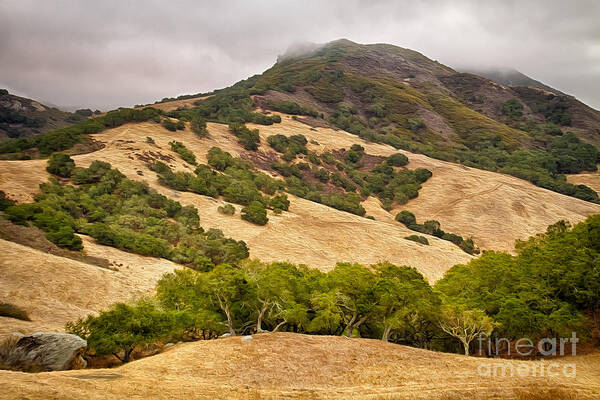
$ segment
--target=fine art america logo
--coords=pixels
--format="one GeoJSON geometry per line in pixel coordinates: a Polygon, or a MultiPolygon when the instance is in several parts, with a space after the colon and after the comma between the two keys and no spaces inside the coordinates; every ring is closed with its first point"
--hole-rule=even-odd
{"type": "MultiPolygon", "coordinates": [[[[576,364],[542,360],[525,362],[484,362],[479,364],[477,370],[478,375],[485,377],[552,377],[559,376],[576,377],[576,364]]],[[[522,338],[514,342],[514,354],[524,357],[532,356],[535,352],[544,357],[550,357],[565,356],[567,344],[571,355],[576,355],[576,346],[579,340],[573,331],[570,338],[544,338],[535,343],[528,338],[522,338]]],[[[497,338],[493,341],[481,335],[478,339],[479,345],[479,355],[487,354],[493,356],[499,356],[499,349],[503,343],[506,344],[507,356],[511,356],[511,342],[505,338],[497,338]]]]}

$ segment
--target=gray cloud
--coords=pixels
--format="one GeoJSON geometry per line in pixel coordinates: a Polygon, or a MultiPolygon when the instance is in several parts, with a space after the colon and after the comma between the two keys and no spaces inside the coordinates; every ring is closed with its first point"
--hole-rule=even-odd
{"type": "Polygon", "coordinates": [[[446,0],[372,1],[351,0],[326,2],[256,1],[199,2],[195,1],[42,1],[6,0],[0,3],[0,86],[21,94],[64,106],[82,106],[105,109],[155,101],[166,96],[202,92],[228,85],[269,68],[291,44],[309,42],[322,43],[344,37],[362,43],[385,42],[413,49],[450,66],[513,67],[534,78],[576,97],[596,108],[600,107],[600,3],[596,1],[515,1],[491,2],[446,0]]]}

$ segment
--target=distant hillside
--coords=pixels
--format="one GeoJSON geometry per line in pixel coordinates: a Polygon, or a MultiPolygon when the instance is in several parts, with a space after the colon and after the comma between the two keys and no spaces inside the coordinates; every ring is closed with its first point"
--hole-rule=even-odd
{"type": "Polygon", "coordinates": [[[526,75],[515,69],[509,68],[459,68],[460,72],[478,75],[503,85],[512,87],[521,86],[529,86],[538,88],[559,95],[563,95],[565,94],[545,84],[526,75]]]}
{"type": "Polygon", "coordinates": [[[4,89],[0,89],[0,139],[26,137],[64,127],[83,120],[88,116],[92,115],[91,111],[87,110],[80,110],[76,113],[65,112],[53,107],[46,106],[34,100],[10,94],[4,89]]]}
{"type": "Polygon", "coordinates": [[[67,149],[81,141],[82,133],[93,133],[133,120],[138,121],[161,117],[149,114],[156,112],[184,121],[200,118],[211,122],[226,123],[252,122],[266,125],[274,123],[269,117],[256,112],[278,111],[299,116],[309,126],[342,129],[368,141],[388,144],[396,148],[463,165],[511,175],[531,182],[541,187],[588,201],[600,202],[598,194],[587,186],[569,184],[564,175],[596,170],[600,159],[600,152],[595,146],[600,146],[600,113],[569,96],[529,86],[509,87],[477,75],[458,72],[415,51],[386,44],[362,45],[343,39],[318,46],[307,46],[279,57],[277,63],[263,73],[237,83],[231,87],[215,91],[207,97],[180,96],[175,110],[167,108],[170,102],[161,103],[144,115],[137,115],[127,110],[114,111],[108,119],[96,118],[94,126],[82,126],[35,140],[10,142],[0,146],[0,158],[11,159],[33,157],[67,149]]]}
{"type": "MultiPolygon", "coordinates": [[[[307,48],[306,53],[292,52],[280,57],[272,68],[226,89],[215,91],[215,98],[206,101],[194,111],[215,122],[229,122],[236,119],[250,121],[251,117],[234,113],[233,108],[258,106],[264,110],[272,110],[302,115],[307,124],[342,129],[369,141],[386,143],[398,148],[440,159],[483,169],[502,172],[528,180],[539,186],[590,201],[600,201],[596,193],[587,187],[567,184],[563,174],[596,170],[600,157],[600,151],[594,147],[600,145],[600,113],[567,95],[550,93],[534,87],[508,87],[476,75],[460,73],[415,51],[385,44],[362,45],[346,40],[339,40],[314,48],[307,48]]],[[[188,112],[171,112],[173,118],[192,114],[188,112]]]]}

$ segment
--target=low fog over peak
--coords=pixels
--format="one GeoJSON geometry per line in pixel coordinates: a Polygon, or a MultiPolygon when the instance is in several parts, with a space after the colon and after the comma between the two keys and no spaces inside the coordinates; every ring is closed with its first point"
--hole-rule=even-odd
{"type": "Polygon", "coordinates": [[[243,1],[199,3],[194,1],[86,2],[73,1],[41,2],[8,0],[0,3],[0,85],[15,93],[63,106],[106,109],[156,101],[163,97],[210,91],[264,71],[280,58],[312,50],[319,44],[345,37],[359,43],[389,43],[418,51],[431,58],[458,69],[513,68],[552,87],[572,95],[596,108],[600,108],[600,3],[596,1],[511,1],[482,3],[477,1],[361,1],[307,2],[243,1]]]}

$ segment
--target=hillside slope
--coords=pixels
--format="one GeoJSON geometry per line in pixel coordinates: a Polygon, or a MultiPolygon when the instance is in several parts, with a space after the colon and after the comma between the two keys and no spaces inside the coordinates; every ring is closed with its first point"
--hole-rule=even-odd
{"type": "Polygon", "coordinates": [[[31,321],[23,321],[6,317],[0,317],[0,338],[16,331],[28,333],[39,331],[63,331],[65,323],[101,310],[116,302],[125,301],[151,293],[160,277],[165,273],[171,272],[178,266],[170,261],[140,256],[97,244],[84,236],[84,245],[86,254],[108,259],[111,264],[111,269],[100,267],[50,254],[11,242],[0,239],[0,299],[18,306],[27,311],[31,321]]]}
{"type": "Polygon", "coordinates": [[[513,87],[526,86],[536,87],[543,90],[557,94],[563,94],[563,93],[543,83],[528,76],[513,68],[474,68],[459,68],[460,72],[468,73],[480,76],[489,79],[502,85],[513,87]]]}
{"type": "MultiPolygon", "coordinates": [[[[156,158],[166,160],[175,170],[192,171],[192,167],[181,160],[178,155],[170,150],[168,142],[176,138],[193,151],[200,162],[206,162],[206,153],[215,145],[236,155],[245,154],[225,125],[209,124],[210,138],[200,139],[189,130],[172,134],[159,125],[150,123],[126,125],[92,137],[107,144],[99,151],[73,157],[78,166],[87,166],[95,160],[108,161],[131,179],[146,181],[159,192],[186,205],[196,205],[203,228],[220,228],[226,236],[245,241],[250,249],[250,255],[265,261],[287,260],[326,270],[332,269],[337,261],[351,261],[370,264],[385,260],[416,267],[430,280],[439,279],[446,270],[455,264],[465,262],[471,258],[452,243],[432,237],[430,246],[424,246],[403,238],[413,233],[402,225],[397,223],[388,215],[381,221],[374,221],[292,196],[290,210],[279,215],[269,213],[269,223],[263,227],[241,220],[238,212],[232,217],[218,213],[217,207],[226,203],[220,200],[192,193],[175,191],[158,184],[156,174],[148,169],[147,160],[156,158]],[[146,143],[146,136],[152,137],[156,145],[146,143]]],[[[49,178],[45,168],[46,163],[43,159],[22,161],[0,161],[0,188],[19,201],[30,201],[38,186],[49,178]],[[28,170],[26,183],[19,179],[19,171],[28,170]]],[[[295,132],[302,133],[310,130],[306,124],[294,123],[295,132]]],[[[383,210],[377,205],[367,205],[367,209],[383,210]]],[[[263,142],[262,152],[269,151],[263,142]]],[[[372,198],[371,203],[378,203],[372,198]]]]}
{"type": "Polygon", "coordinates": [[[567,178],[568,181],[574,184],[581,184],[586,185],[596,191],[600,191],[600,172],[594,172],[592,173],[584,173],[568,175],[567,178]]]}
{"type": "Polygon", "coordinates": [[[44,105],[34,100],[6,93],[0,90],[0,140],[7,138],[13,138],[29,136],[66,126],[83,119],[81,116],[73,113],[61,111],[56,108],[44,105]]]}
{"type": "MultiPolygon", "coordinates": [[[[259,129],[262,143],[257,156],[240,147],[225,125],[208,123],[210,137],[201,139],[188,130],[172,133],[153,123],[128,124],[93,136],[94,140],[105,142],[105,147],[99,151],[73,157],[78,165],[86,166],[96,159],[110,162],[131,179],[146,181],[160,192],[185,204],[193,204],[198,208],[202,226],[222,229],[227,236],[246,241],[252,256],[265,260],[287,260],[329,270],[337,261],[354,261],[369,264],[384,260],[416,267],[430,280],[437,280],[450,266],[467,261],[471,257],[450,243],[430,236],[430,246],[424,246],[402,238],[414,233],[392,219],[398,209],[388,213],[380,207],[379,200],[372,198],[363,204],[369,214],[375,217],[374,221],[292,196],[290,210],[280,215],[269,214],[270,222],[263,228],[241,220],[238,215],[231,217],[218,213],[217,208],[223,201],[187,192],[180,192],[158,185],[155,173],[148,169],[147,160],[163,159],[176,170],[193,171],[192,167],[182,161],[168,146],[169,140],[178,139],[196,154],[199,162],[206,162],[207,150],[214,145],[241,157],[267,157],[272,150],[265,143],[268,136],[276,133],[285,135],[302,134],[307,136],[309,149],[319,153],[361,144],[369,154],[388,156],[398,151],[388,145],[369,143],[344,131],[310,126],[284,115],[282,124],[267,126],[248,125],[259,129]],[[145,143],[148,136],[153,138],[155,145],[145,143]]],[[[433,171],[433,177],[423,185],[419,197],[402,207],[413,211],[419,220],[437,219],[447,231],[467,236],[473,235],[476,244],[485,249],[512,249],[515,239],[525,239],[560,219],[567,219],[574,223],[582,220],[588,215],[600,212],[600,206],[554,193],[510,176],[469,168],[406,152],[410,160],[409,168],[424,167],[433,171]]],[[[0,161],[0,188],[19,201],[29,201],[39,184],[48,179],[44,160],[0,161]]]]}
{"type": "MultiPolygon", "coordinates": [[[[554,371],[562,371],[563,364],[577,362],[577,377],[517,376],[482,377],[477,374],[480,364],[500,365],[516,368],[520,363],[516,361],[486,359],[434,352],[366,339],[352,339],[328,336],[309,336],[290,333],[255,334],[252,340],[244,342],[238,337],[176,345],[159,355],[139,360],[114,369],[81,370],[34,374],[0,371],[0,383],[4,388],[0,398],[57,399],[157,398],[180,399],[194,398],[199,399],[322,398],[443,399],[565,399],[569,398],[592,399],[600,397],[600,371],[596,368],[600,355],[566,357],[558,360],[554,371]]],[[[526,361],[526,367],[541,370],[542,361],[526,361]]]]}

